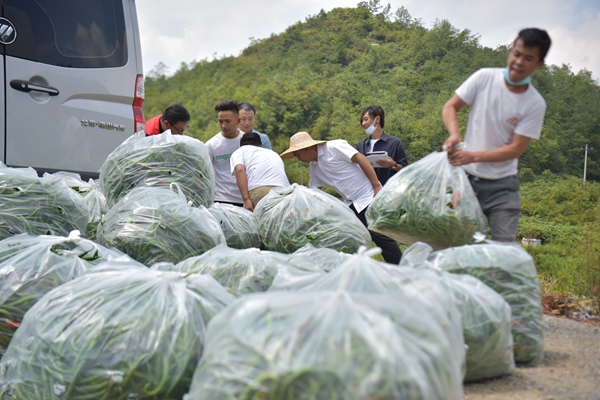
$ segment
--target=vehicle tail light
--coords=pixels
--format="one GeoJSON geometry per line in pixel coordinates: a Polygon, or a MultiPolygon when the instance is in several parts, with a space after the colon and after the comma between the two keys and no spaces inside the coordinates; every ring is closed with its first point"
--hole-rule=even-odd
{"type": "Polygon", "coordinates": [[[145,97],[144,78],[142,74],[138,74],[136,78],[135,93],[133,103],[133,109],[135,124],[135,132],[145,131],[145,118],[142,107],[145,97]]]}

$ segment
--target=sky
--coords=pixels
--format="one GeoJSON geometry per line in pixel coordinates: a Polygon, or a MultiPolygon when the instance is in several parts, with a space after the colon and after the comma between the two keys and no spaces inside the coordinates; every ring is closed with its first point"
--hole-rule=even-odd
{"type": "MultiPolygon", "coordinates": [[[[323,8],[326,12],[338,7],[356,7],[360,0],[252,0],[222,3],[218,1],[186,0],[136,0],[141,39],[144,72],[147,76],[161,61],[167,66],[166,75],[176,72],[182,63],[240,55],[243,49],[249,46],[252,39],[264,39],[283,32],[290,26],[318,13],[323,8]]],[[[380,4],[384,6],[390,3],[392,14],[403,5],[414,19],[419,19],[424,27],[431,28],[436,21],[446,19],[458,30],[468,29],[473,34],[478,36],[481,45],[493,48],[512,42],[520,29],[527,27],[537,27],[547,30],[553,42],[545,64],[569,65],[574,73],[584,69],[589,70],[596,81],[600,83],[600,0],[390,0],[381,0],[380,4]]]]}

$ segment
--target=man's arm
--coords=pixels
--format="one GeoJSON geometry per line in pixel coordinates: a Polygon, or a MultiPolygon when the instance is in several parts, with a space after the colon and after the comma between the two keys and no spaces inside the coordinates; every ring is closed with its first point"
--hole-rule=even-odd
{"type": "Polygon", "coordinates": [[[242,197],[244,205],[244,208],[253,211],[253,206],[249,196],[247,176],[245,168],[243,164],[236,164],[235,169],[236,181],[242,197]]]}
{"type": "Polygon", "coordinates": [[[385,168],[390,168],[397,172],[401,170],[404,167],[408,165],[408,162],[405,150],[401,141],[397,138],[392,139],[388,146],[388,160],[376,162],[381,166],[385,168]]]}
{"type": "Polygon", "coordinates": [[[491,150],[471,152],[469,151],[455,151],[451,155],[449,151],[449,158],[451,165],[458,166],[478,162],[498,162],[512,159],[519,158],[531,141],[532,139],[515,133],[510,144],[491,150]]]}
{"type": "Polygon", "coordinates": [[[368,160],[366,156],[358,152],[352,156],[351,161],[359,165],[361,169],[368,179],[373,187],[374,192],[375,196],[381,190],[382,186],[378,179],[374,169],[371,164],[368,160]]]}
{"type": "Polygon", "coordinates": [[[460,142],[461,138],[457,115],[459,111],[467,105],[456,93],[443,107],[442,116],[444,124],[449,133],[449,137],[446,141],[444,145],[448,152],[448,156],[451,164],[455,166],[464,165],[476,162],[500,162],[520,157],[530,143],[531,139],[515,133],[510,144],[492,150],[472,152],[467,150],[463,151],[454,149],[454,146],[460,142]]]}
{"type": "Polygon", "coordinates": [[[448,154],[452,154],[454,151],[454,146],[461,142],[461,136],[457,113],[468,104],[457,95],[455,93],[445,104],[442,111],[442,116],[443,122],[449,134],[449,136],[444,145],[448,152],[448,154]]]}

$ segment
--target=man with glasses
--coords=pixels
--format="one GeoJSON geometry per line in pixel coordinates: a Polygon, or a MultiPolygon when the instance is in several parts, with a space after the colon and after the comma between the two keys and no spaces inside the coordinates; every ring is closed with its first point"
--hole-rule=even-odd
{"type": "Polygon", "coordinates": [[[186,108],[179,104],[175,104],[168,107],[163,113],[152,118],[146,122],[145,132],[147,136],[160,134],[167,130],[171,130],[171,134],[177,134],[181,135],[187,129],[190,118],[190,114],[186,108]]]}

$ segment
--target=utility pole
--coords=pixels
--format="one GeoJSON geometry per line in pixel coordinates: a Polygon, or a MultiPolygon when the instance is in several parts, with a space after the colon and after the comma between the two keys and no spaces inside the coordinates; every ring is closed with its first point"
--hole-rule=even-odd
{"type": "MultiPolygon", "coordinates": [[[[585,147],[584,163],[583,182],[584,186],[586,183],[587,163],[588,148],[588,144],[586,144],[585,147]]],[[[593,150],[592,146],[588,149],[593,150]]]]}

